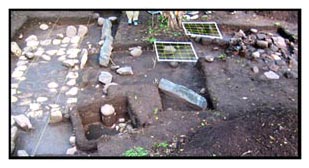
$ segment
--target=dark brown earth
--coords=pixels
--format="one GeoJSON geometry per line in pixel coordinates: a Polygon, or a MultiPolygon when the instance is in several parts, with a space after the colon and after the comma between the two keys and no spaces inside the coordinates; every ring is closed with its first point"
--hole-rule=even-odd
{"type": "MultiPolygon", "coordinates": [[[[218,11],[197,20],[206,21],[216,21],[225,39],[220,40],[195,40],[185,36],[180,29],[178,33],[156,27],[154,33],[148,33],[151,26],[151,15],[142,10],[140,19],[141,23],[137,26],[128,26],[125,15],[120,16],[114,41],[114,49],[112,53],[113,64],[124,66],[132,66],[134,76],[121,76],[109,68],[103,68],[98,65],[98,54],[91,55],[78,80],[79,88],[83,90],[78,94],[78,104],[70,111],[73,132],[77,137],[78,156],[123,156],[124,151],[140,146],[148,150],[151,156],[168,156],[181,157],[186,156],[213,157],[217,156],[222,157],[250,157],[254,156],[269,157],[296,157],[300,156],[299,118],[300,110],[298,97],[300,85],[299,78],[287,78],[282,74],[289,68],[287,63],[282,63],[278,72],[280,80],[269,80],[262,74],[270,68],[263,60],[253,60],[247,57],[232,56],[228,55],[225,60],[218,57],[227,50],[228,42],[234,32],[240,29],[247,31],[251,28],[256,28],[262,31],[270,32],[277,35],[277,28],[274,23],[279,22],[291,32],[298,36],[297,12],[283,11],[258,11],[238,11],[235,15],[231,15],[226,11],[218,11]],[[99,109],[104,103],[111,103],[128,119],[140,121],[134,133],[114,134],[107,131],[102,138],[87,138],[85,133],[89,130],[89,124],[101,124],[99,109]],[[156,55],[151,44],[148,40],[151,36],[159,40],[182,41],[191,41],[199,58],[198,63],[182,63],[176,68],[170,67],[168,63],[156,62],[156,55]],[[207,93],[200,93],[207,99],[209,106],[205,111],[195,111],[188,105],[176,99],[161,92],[157,88],[157,83],[162,77],[173,82],[187,87],[198,93],[204,88],[207,93]],[[119,85],[110,87],[107,95],[103,94],[103,85],[97,80],[100,71],[109,71],[113,76],[113,81],[119,85]],[[134,59],[129,53],[128,48],[138,46],[143,46],[143,55],[134,59]],[[215,62],[208,63],[203,58],[207,55],[215,56],[215,62]],[[170,145],[166,148],[158,148],[154,145],[162,142],[166,142],[170,145]],[[252,71],[252,66],[258,66],[261,71],[255,75],[252,71]],[[154,108],[158,108],[158,113],[154,114],[154,108]],[[212,50],[217,46],[219,50],[212,50]]],[[[96,29],[92,29],[94,35],[89,41],[97,42],[100,32],[96,29]]],[[[299,74],[298,65],[291,67],[293,72],[299,74]]],[[[299,61],[300,55],[295,55],[299,61]]],[[[294,43],[298,48],[298,42],[294,43]]]]}

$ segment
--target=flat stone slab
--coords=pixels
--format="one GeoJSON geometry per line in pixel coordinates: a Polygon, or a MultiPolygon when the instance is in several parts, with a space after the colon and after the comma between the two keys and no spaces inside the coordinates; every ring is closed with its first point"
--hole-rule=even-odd
{"type": "Polygon", "coordinates": [[[185,87],[181,85],[176,84],[170,81],[163,78],[162,78],[159,83],[159,86],[158,86],[160,90],[177,98],[181,100],[183,100],[198,108],[202,110],[207,108],[207,102],[205,98],[196,93],[192,90],[185,87]]]}

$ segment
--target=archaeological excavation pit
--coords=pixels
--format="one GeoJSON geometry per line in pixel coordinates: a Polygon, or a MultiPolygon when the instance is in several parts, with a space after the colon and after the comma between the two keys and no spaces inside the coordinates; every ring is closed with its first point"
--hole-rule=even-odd
{"type": "Polygon", "coordinates": [[[87,151],[91,150],[96,149],[96,145],[86,145],[89,144],[96,144],[99,138],[103,138],[107,139],[111,136],[114,136],[120,133],[127,133],[138,127],[136,117],[132,114],[130,109],[128,105],[127,98],[123,96],[121,96],[110,99],[98,101],[88,104],[74,108],[75,111],[71,113],[71,115],[73,126],[77,128],[76,132],[77,138],[77,143],[80,148],[87,151]],[[114,107],[113,113],[105,116],[102,113],[101,107],[105,105],[114,107]]]}

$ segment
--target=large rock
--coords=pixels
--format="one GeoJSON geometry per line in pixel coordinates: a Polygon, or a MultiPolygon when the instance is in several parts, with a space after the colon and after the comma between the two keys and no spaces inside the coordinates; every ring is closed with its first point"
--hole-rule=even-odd
{"type": "Polygon", "coordinates": [[[52,124],[56,123],[61,122],[63,117],[61,111],[58,109],[54,110],[52,109],[50,114],[50,118],[49,123],[53,123],[52,124]]]}
{"type": "Polygon", "coordinates": [[[22,51],[19,46],[16,42],[11,42],[11,51],[14,55],[18,56],[18,57],[22,55],[22,51]]]}
{"type": "Polygon", "coordinates": [[[87,26],[83,25],[79,25],[78,31],[77,35],[81,37],[85,36],[88,32],[88,30],[87,26]]]}
{"type": "Polygon", "coordinates": [[[165,93],[166,93],[175,97],[180,100],[182,100],[189,103],[195,107],[199,109],[206,109],[207,105],[207,103],[206,99],[193,91],[181,85],[176,84],[170,81],[163,78],[162,78],[159,83],[159,89],[165,93]]]}
{"type": "Polygon", "coordinates": [[[279,75],[272,71],[267,71],[269,72],[265,72],[264,75],[269,79],[279,79],[280,78],[279,75]]]}
{"type": "Polygon", "coordinates": [[[142,52],[142,51],[141,47],[135,47],[131,49],[130,53],[133,57],[137,57],[141,56],[142,52]]]}
{"type": "Polygon", "coordinates": [[[107,67],[109,63],[111,54],[113,47],[112,48],[113,41],[113,37],[111,36],[107,36],[105,39],[105,41],[100,50],[99,63],[102,66],[107,67]]]}
{"type": "Polygon", "coordinates": [[[109,116],[115,113],[115,110],[113,106],[109,104],[106,104],[102,106],[100,112],[101,110],[101,114],[105,116],[109,116]]]}
{"type": "Polygon", "coordinates": [[[258,40],[257,39],[256,44],[259,48],[267,48],[268,46],[268,42],[263,40],[258,40]]]}
{"type": "Polygon", "coordinates": [[[66,154],[69,155],[74,155],[77,151],[77,149],[75,145],[74,147],[67,149],[66,154]]]}
{"type": "Polygon", "coordinates": [[[33,128],[31,123],[28,117],[23,114],[20,115],[14,116],[13,117],[13,118],[19,127],[20,127],[25,130],[28,130],[33,128]]]}
{"type": "Polygon", "coordinates": [[[102,71],[99,76],[99,79],[98,79],[101,83],[106,84],[108,84],[112,82],[112,77],[113,77],[111,73],[104,71],[102,71]]]}
{"type": "Polygon", "coordinates": [[[77,31],[76,27],[71,25],[67,27],[66,32],[66,36],[70,38],[76,35],[77,31]]]}
{"type": "Polygon", "coordinates": [[[102,17],[98,17],[98,18],[97,22],[99,26],[102,26],[104,24],[104,20],[106,20],[102,17]]]}
{"type": "Polygon", "coordinates": [[[129,66],[125,66],[127,67],[122,67],[116,70],[117,73],[121,75],[133,75],[134,74],[132,68],[129,66]]]}
{"type": "Polygon", "coordinates": [[[67,96],[74,96],[78,94],[78,90],[80,90],[76,87],[72,87],[70,90],[65,93],[67,96]]]}
{"type": "Polygon", "coordinates": [[[285,39],[281,37],[272,37],[273,42],[277,47],[282,48],[286,48],[287,47],[285,41],[285,39]]]}
{"type": "Polygon", "coordinates": [[[37,41],[38,39],[36,35],[32,35],[28,36],[25,40],[26,42],[33,41],[37,41]]]}
{"type": "Polygon", "coordinates": [[[46,30],[50,27],[46,24],[41,24],[40,27],[41,30],[46,30]]]}
{"type": "Polygon", "coordinates": [[[87,49],[83,49],[81,53],[81,58],[80,69],[83,69],[86,63],[87,63],[88,57],[88,53],[87,49]]]}
{"type": "Polygon", "coordinates": [[[113,35],[111,34],[112,30],[111,32],[112,25],[111,21],[107,19],[105,19],[104,22],[101,33],[101,40],[105,40],[106,38],[107,37],[113,35]]]}

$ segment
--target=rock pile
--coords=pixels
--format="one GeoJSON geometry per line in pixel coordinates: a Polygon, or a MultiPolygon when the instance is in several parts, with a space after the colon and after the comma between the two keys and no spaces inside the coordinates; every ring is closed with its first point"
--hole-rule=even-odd
{"type": "MultiPolygon", "coordinates": [[[[260,31],[256,29],[251,29],[247,31],[238,30],[240,31],[234,33],[233,37],[229,40],[229,45],[226,51],[227,55],[239,56],[254,60],[264,63],[266,68],[262,68],[266,71],[271,71],[271,74],[275,76],[276,79],[284,74],[285,71],[291,71],[292,67],[296,72],[298,67],[292,63],[297,63],[297,59],[298,55],[297,53],[298,49],[296,44],[288,39],[286,39],[277,34],[269,33],[271,32],[260,31]]],[[[257,67],[255,67],[254,70],[255,73],[259,73],[257,67]]],[[[269,79],[274,79],[269,77],[269,75],[264,75],[269,79]]]]}

